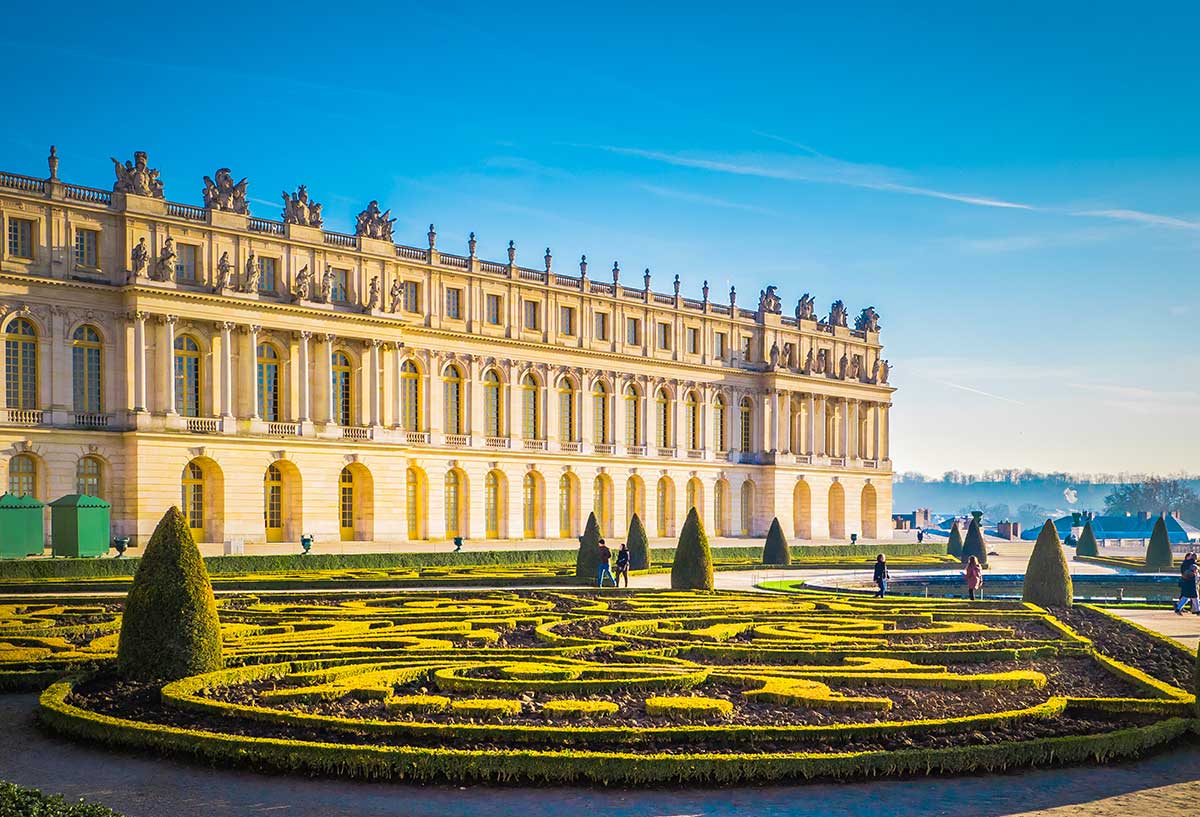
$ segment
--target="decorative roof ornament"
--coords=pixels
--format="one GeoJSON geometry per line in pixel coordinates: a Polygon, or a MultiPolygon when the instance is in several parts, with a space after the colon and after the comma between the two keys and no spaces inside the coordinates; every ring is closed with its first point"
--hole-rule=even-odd
{"type": "Polygon", "coordinates": [[[475,258],[476,256],[477,241],[474,232],[470,232],[468,241],[469,255],[470,258],[475,258]]]}
{"type": "Polygon", "coordinates": [[[284,204],[283,219],[285,223],[318,228],[323,227],[322,205],[310,200],[306,186],[301,183],[296,192],[289,195],[286,191],[281,192],[284,204]]]}
{"type": "Polygon", "coordinates": [[[736,307],[736,286],[731,286],[729,291],[730,303],[731,308],[736,307]]]}
{"type": "Polygon", "coordinates": [[[677,298],[680,294],[681,282],[678,274],[675,274],[673,282],[674,294],[677,298]]]}
{"type": "Polygon", "coordinates": [[[58,177],[57,173],[58,169],[59,161],[56,150],[56,146],[51,145],[49,154],[47,158],[49,173],[48,181],[58,181],[58,177]]]}
{"type": "Polygon", "coordinates": [[[709,300],[709,295],[710,289],[708,281],[704,280],[702,288],[702,292],[703,300],[706,304],[709,300]]]}
{"type": "Polygon", "coordinates": [[[614,261],[613,263],[612,274],[614,285],[618,284],[620,280],[620,275],[621,271],[619,267],[619,261],[614,261]]]}
{"type": "Polygon", "coordinates": [[[643,281],[644,279],[644,291],[649,292],[651,285],[651,276],[650,269],[647,267],[644,272],[643,281]]]}
{"type": "Polygon", "coordinates": [[[581,278],[586,277],[588,265],[585,253],[580,258],[580,272],[581,278]]]}
{"type": "Polygon", "coordinates": [[[847,320],[848,314],[843,301],[839,299],[833,302],[827,323],[832,327],[847,327],[847,320]]]}
{"type": "Polygon", "coordinates": [[[391,242],[394,224],[397,219],[390,217],[391,210],[381,211],[377,200],[371,200],[366,209],[359,213],[356,219],[356,235],[391,242]]]}
{"type": "Polygon", "coordinates": [[[797,320],[815,320],[815,297],[806,292],[801,297],[797,303],[796,310],[796,316],[797,320]]]}
{"type": "Polygon", "coordinates": [[[552,266],[552,255],[551,250],[547,246],[544,257],[545,270],[547,273],[551,272],[552,266]]]}
{"type": "Polygon", "coordinates": [[[855,322],[855,329],[862,331],[878,332],[881,327],[879,320],[879,315],[872,305],[861,311],[855,322]]]}
{"type": "Polygon", "coordinates": [[[508,250],[509,265],[511,266],[515,264],[516,250],[515,245],[515,241],[511,240],[510,239],[507,252],[508,250]]]}
{"type": "Polygon", "coordinates": [[[761,291],[760,292],[759,312],[765,314],[781,314],[782,310],[782,302],[777,293],[777,287],[772,285],[761,291]]]}
{"type": "Polygon", "coordinates": [[[114,165],[116,180],[113,187],[114,192],[158,198],[164,198],[163,184],[159,178],[159,171],[148,167],[147,153],[143,151],[136,151],[132,162],[126,161],[123,166],[119,160],[110,157],[114,165]]]}
{"type": "Polygon", "coordinates": [[[203,176],[204,184],[203,195],[205,208],[209,209],[248,215],[250,214],[247,198],[247,191],[248,181],[245,177],[235,184],[229,168],[219,168],[215,174],[215,180],[207,176],[203,176]]]}
{"type": "Polygon", "coordinates": [[[427,231],[428,246],[430,250],[435,250],[436,242],[437,235],[434,224],[430,223],[428,233],[427,231]]]}

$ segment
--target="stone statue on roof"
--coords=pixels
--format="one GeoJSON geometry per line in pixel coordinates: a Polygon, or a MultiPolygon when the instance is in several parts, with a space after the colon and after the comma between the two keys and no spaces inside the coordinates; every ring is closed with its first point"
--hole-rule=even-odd
{"type": "Polygon", "coordinates": [[[768,287],[764,290],[760,291],[759,311],[765,314],[780,314],[782,310],[782,304],[781,300],[777,294],[777,287],[773,285],[768,287]]]}
{"type": "Polygon", "coordinates": [[[238,182],[234,182],[229,168],[219,168],[215,174],[215,179],[207,176],[203,176],[204,184],[203,194],[204,206],[208,209],[236,213],[246,215],[250,214],[247,198],[248,181],[245,177],[238,182]]]}
{"type": "Polygon", "coordinates": [[[371,200],[366,208],[357,215],[355,235],[392,242],[393,225],[397,219],[389,218],[391,210],[381,211],[377,200],[371,200]]]}
{"type": "Polygon", "coordinates": [[[830,327],[847,327],[848,313],[843,301],[839,299],[833,302],[827,322],[830,327]]]}
{"type": "Polygon", "coordinates": [[[802,296],[799,300],[796,307],[796,316],[797,320],[811,320],[815,319],[815,298],[806,292],[802,296]]]}
{"type": "Polygon", "coordinates": [[[861,311],[860,315],[856,319],[855,326],[855,330],[877,332],[880,330],[879,315],[872,305],[861,311]]]}
{"type": "Polygon", "coordinates": [[[148,168],[148,160],[146,151],[136,151],[132,162],[127,161],[123,164],[116,158],[110,157],[114,165],[116,178],[112,192],[117,192],[159,198],[164,198],[163,186],[159,178],[159,170],[148,168]]]}
{"type": "Polygon", "coordinates": [[[284,190],[282,194],[284,204],[283,215],[283,221],[286,223],[319,228],[323,226],[322,205],[315,202],[310,201],[306,186],[301,184],[295,193],[289,194],[284,190]]]}

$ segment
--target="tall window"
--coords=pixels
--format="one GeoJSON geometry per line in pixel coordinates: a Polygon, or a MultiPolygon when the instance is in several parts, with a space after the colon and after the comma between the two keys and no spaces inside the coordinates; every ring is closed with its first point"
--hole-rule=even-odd
{"type": "Polygon", "coordinates": [[[597,312],[595,315],[595,340],[609,340],[609,314],[602,312],[597,312]]]}
{"type": "Polygon", "coordinates": [[[716,332],[714,336],[714,358],[718,360],[722,360],[726,357],[727,351],[727,334],[724,332],[716,332]]]}
{"type": "Polygon", "coordinates": [[[260,275],[258,287],[260,292],[269,293],[273,293],[277,291],[278,284],[277,261],[275,258],[266,258],[264,257],[259,259],[260,275]]]}
{"type": "Polygon", "coordinates": [[[491,325],[499,325],[502,323],[501,316],[501,296],[497,294],[487,294],[485,298],[485,318],[487,323],[491,325]]]}
{"type": "Polygon", "coordinates": [[[404,308],[406,312],[417,313],[421,312],[420,295],[420,284],[417,282],[408,281],[403,283],[403,294],[404,308]]]}
{"type": "Polygon", "coordinates": [[[644,518],[643,497],[643,492],[641,484],[637,477],[632,477],[627,480],[626,493],[626,511],[627,521],[632,519],[633,514],[638,513],[640,518],[644,518]]]}
{"type": "Polygon", "coordinates": [[[716,447],[718,451],[723,452],[728,450],[728,432],[727,409],[725,400],[723,396],[717,395],[714,401],[714,417],[716,437],[716,447]]]}
{"type": "Polygon", "coordinates": [[[686,506],[685,510],[689,510],[696,508],[699,512],[699,492],[700,488],[699,483],[696,479],[689,479],[685,487],[685,500],[686,506]]]}
{"type": "Polygon", "coordinates": [[[176,270],[176,280],[186,282],[195,282],[199,281],[198,246],[180,243],[177,247],[176,270]]]}
{"type": "Polygon", "coordinates": [[[31,220],[15,218],[8,218],[8,252],[11,257],[33,260],[34,233],[35,223],[31,220]]]}
{"type": "Polygon", "coordinates": [[[458,288],[448,288],[446,291],[446,317],[453,319],[462,319],[462,290],[458,288]]]}
{"type": "Polygon", "coordinates": [[[408,360],[401,365],[401,425],[404,430],[414,432],[421,430],[421,403],[420,374],[415,362],[408,360]]]}
{"type": "Polygon", "coordinates": [[[350,359],[346,353],[338,351],[333,353],[331,361],[331,387],[333,420],[343,426],[353,425],[353,372],[350,359]]]}
{"type": "Polygon", "coordinates": [[[535,301],[523,301],[524,319],[524,328],[528,330],[537,330],[540,326],[540,304],[535,301]]]}
{"type": "Polygon", "coordinates": [[[726,508],[728,500],[728,491],[726,482],[723,480],[718,480],[714,487],[714,530],[716,537],[725,536],[728,528],[727,513],[726,508]]]}
{"type": "Polygon", "coordinates": [[[625,389],[624,399],[625,403],[625,445],[630,446],[640,446],[644,445],[642,430],[642,407],[641,396],[636,386],[628,384],[625,389]]]}
{"type": "Polygon", "coordinates": [[[687,444],[690,449],[697,450],[701,448],[700,417],[699,401],[696,392],[692,391],[687,394],[685,401],[685,415],[687,444]]]}
{"type": "Polygon", "coordinates": [[[79,459],[76,470],[76,493],[89,496],[102,497],[102,480],[101,463],[99,459],[88,456],[79,459]]]}
{"type": "Polygon", "coordinates": [[[503,418],[502,384],[498,373],[494,370],[490,370],[484,374],[484,432],[486,436],[497,437],[502,436],[503,418]]]}
{"type": "Polygon", "coordinates": [[[94,269],[98,267],[98,241],[99,233],[95,230],[79,228],[75,232],[75,259],[76,265],[94,269]]]}
{"type": "Polygon", "coordinates": [[[449,434],[463,435],[463,378],[461,370],[457,366],[451,365],[444,372],[444,409],[445,426],[444,431],[449,434]]]}
{"type": "Polygon", "coordinates": [[[748,452],[753,450],[753,406],[750,397],[744,397],[740,404],[740,428],[739,433],[741,450],[748,452]]]}
{"type": "Polygon", "coordinates": [[[192,532],[193,538],[202,538],[204,523],[204,476],[201,468],[196,462],[189,462],[183,471],[181,505],[189,527],[192,532]]]}
{"type": "Polygon", "coordinates": [[[268,422],[278,422],[280,418],[279,402],[280,384],[280,359],[275,347],[270,344],[263,343],[257,346],[257,406],[259,417],[268,422]]]}
{"type": "Polygon", "coordinates": [[[25,454],[19,454],[11,458],[9,469],[9,493],[19,496],[36,497],[36,483],[37,469],[35,460],[32,456],[25,454]]]}
{"type": "Polygon", "coordinates": [[[605,382],[597,381],[594,386],[593,397],[594,443],[601,444],[611,444],[609,414],[609,392],[605,382]]]}
{"type": "Polygon", "coordinates": [[[655,404],[655,420],[656,444],[658,448],[666,448],[670,445],[671,433],[671,401],[666,389],[659,389],[656,395],[655,404]]]}
{"type": "Polygon", "coordinates": [[[657,515],[657,528],[659,537],[670,536],[671,510],[672,499],[671,492],[672,485],[666,477],[659,479],[657,486],[657,501],[656,505],[657,515]]]}
{"type": "Polygon", "coordinates": [[[538,513],[540,504],[539,500],[537,478],[532,473],[526,472],[523,481],[523,503],[524,537],[533,539],[537,534],[538,513]]]}
{"type": "Polygon", "coordinates": [[[282,541],[282,475],[278,467],[273,464],[268,467],[264,476],[264,524],[267,541],[282,541]]]}
{"type": "Polygon", "coordinates": [[[500,504],[501,500],[500,493],[500,480],[496,471],[489,471],[485,478],[485,537],[491,539],[499,538],[500,504]]]}
{"type": "Polygon", "coordinates": [[[461,515],[461,480],[458,470],[449,470],[445,477],[445,515],[446,536],[452,538],[462,534],[460,523],[461,515]]]}
{"type": "Polygon", "coordinates": [[[332,283],[330,295],[330,299],[334,302],[339,303],[345,303],[349,301],[349,274],[348,270],[335,268],[331,268],[332,276],[332,283]]]}
{"type": "Polygon", "coordinates": [[[641,324],[640,319],[634,318],[626,318],[626,345],[641,345],[641,324]]]}
{"type": "Polygon", "coordinates": [[[522,392],[522,434],[524,438],[533,440],[542,439],[539,404],[540,404],[538,383],[532,374],[527,374],[523,377],[521,386],[522,392]]]}
{"type": "Polygon", "coordinates": [[[671,350],[671,331],[672,327],[669,323],[661,322],[657,324],[658,334],[657,343],[659,350],[671,350]]]}
{"type": "Polygon", "coordinates": [[[7,407],[13,409],[35,409],[38,403],[37,393],[38,359],[37,334],[32,322],[23,318],[17,318],[9,324],[6,339],[6,389],[7,407]]]}
{"type": "Polygon", "coordinates": [[[568,335],[575,335],[575,308],[563,305],[560,309],[560,321],[559,330],[561,334],[568,335]]]}
{"type": "Polygon", "coordinates": [[[424,493],[421,489],[421,477],[415,468],[409,467],[406,472],[406,503],[408,540],[413,541],[422,539],[422,532],[424,512],[424,493]]]}
{"type": "Polygon", "coordinates": [[[175,400],[177,412],[186,417],[200,417],[201,376],[202,378],[200,347],[196,340],[190,335],[181,335],[175,339],[174,361],[175,365],[175,400]]]}
{"type": "Polygon", "coordinates": [[[750,536],[753,532],[754,506],[755,496],[754,485],[751,481],[747,481],[742,484],[741,493],[741,532],[743,536],[750,536]]]}
{"type": "Polygon", "coordinates": [[[686,334],[687,342],[687,352],[690,354],[700,354],[700,329],[695,327],[689,327],[686,334]]]}
{"type": "Polygon", "coordinates": [[[575,503],[575,492],[574,483],[569,474],[564,473],[560,479],[559,487],[560,497],[560,514],[559,537],[564,538],[570,538],[574,536],[573,512],[575,503]]]}
{"type": "Polygon", "coordinates": [[[344,541],[354,540],[355,482],[353,472],[347,467],[342,469],[339,479],[339,516],[340,538],[344,541]]]}
{"type": "Polygon", "coordinates": [[[559,437],[561,442],[570,442],[576,440],[576,394],[577,390],[570,379],[564,378],[559,385],[560,410],[559,437]]]}
{"type": "Polygon", "coordinates": [[[610,528],[611,511],[609,497],[609,483],[607,477],[602,475],[597,477],[594,482],[593,499],[593,509],[602,533],[607,533],[610,528]]]}
{"type": "Polygon", "coordinates": [[[74,331],[72,341],[72,369],[73,403],[75,412],[99,412],[103,410],[102,389],[102,348],[99,334],[93,326],[81,326],[74,331]]]}

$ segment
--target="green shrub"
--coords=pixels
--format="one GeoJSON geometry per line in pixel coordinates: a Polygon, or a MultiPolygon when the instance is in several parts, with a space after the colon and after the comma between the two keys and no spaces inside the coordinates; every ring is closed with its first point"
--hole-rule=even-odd
{"type": "Polygon", "coordinates": [[[1072,605],[1073,593],[1072,580],[1055,525],[1051,520],[1046,520],[1033,549],[1025,574],[1021,600],[1045,607],[1068,607],[1072,605]]]}
{"type": "Polygon", "coordinates": [[[777,517],[772,520],[763,549],[762,564],[787,565],[791,563],[791,558],[788,544],[777,517]]]}
{"type": "Polygon", "coordinates": [[[689,510],[680,535],[671,572],[671,587],[675,590],[712,590],[714,585],[712,556],[709,544],[701,520],[696,510],[693,506],[689,510]]]}
{"type": "Polygon", "coordinates": [[[580,543],[576,558],[576,577],[595,580],[599,566],[599,554],[598,549],[601,536],[597,519],[594,512],[589,514],[584,533],[580,538],[580,543]]]}
{"type": "Polygon", "coordinates": [[[628,531],[627,542],[629,553],[629,570],[648,570],[651,565],[651,557],[647,534],[639,515],[635,512],[632,516],[628,531]]]}
{"type": "Polygon", "coordinates": [[[454,714],[466,717],[481,718],[512,716],[519,714],[522,709],[522,702],[518,700],[492,699],[465,699],[451,702],[450,711],[454,714]]]}
{"type": "Polygon", "coordinates": [[[98,804],[82,802],[69,803],[59,796],[49,796],[35,790],[22,788],[10,783],[0,783],[0,817],[121,817],[118,813],[98,804]]]}
{"type": "Polygon", "coordinates": [[[390,697],[385,700],[385,710],[390,714],[412,713],[423,714],[430,714],[444,712],[451,704],[449,697],[436,695],[407,695],[390,697]]]}
{"type": "Polygon", "coordinates": [[[1096,557],[1099,555],[1098,550],[1098,544],[1093,530],[1090,518],[1086,523],[1075,549],[1075,557],[1096,557]]]}
{"type": "Polygon", "coordinates": [[[125,677],[138,680],[169,680],[220,669],[223,665],[220,633],[215,600],[208,574],[183,515],[177,507],[172,506],[163,516],[151,537],[126,599],[118,648],[118,669],[125,677]]]}
{"type": "Polygon", "coordinates": [[[1146,553],[1145,564],[1147,568],[1158,570],[1169,570],[1173,568],[1174,564],[1165,520],[1160,516],[1156,521],[1146,553]]]}
{"type": "Polygon", "coordinates": [[[729,700],[701,697],[652,697],[645,701],[647,714],[653,717],[665,717],[679,721],[703,720],[716,717],[727,717],[733,712],[733,705],[729,700]]]}
{"type": "Polygon", "coordinates": [[[549,720],[569,720],[615,714],[619,709],[618,703],[610,701],[586,700],[575,700],[564,699],[547,701],[542,707],[542,714],[549,720]]]}
{"type": "Polygon", "coordinates": [[[947,546],[947,551],[948,555],[958,558],[963,558],[963,542],[961,532],[957,520],[954,520],[950,529],[947,546]]]}
{"type": "Polygon", "coordinates": [[[968,560],[970,556],[974,555],[983,567],[987,567],[987,553],[978,519],[972,519],[962,546],[961,559],[964,563],[968,560]]]}

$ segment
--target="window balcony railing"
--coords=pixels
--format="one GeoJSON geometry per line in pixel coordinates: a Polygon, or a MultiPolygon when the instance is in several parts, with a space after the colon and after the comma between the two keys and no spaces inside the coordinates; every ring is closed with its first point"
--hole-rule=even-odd
{"type": "Polygon", "coordinates": [[[703,459],[704,455],[704,451],[701,449],[688,449],[687,455],[689,459],[703,459]]]}
{"type": "Polygon", "coordinates": [[[796,464],[804,465],[808,465],[812,464],[812,455],[808,454],[795,454],[795,460],[796,464]]]}
{"type": "Polygon", "coordinates": [[[830,457],[830,465],[837,467],[846,467],[846,457],[830,457]]]}
{"type": "Polygon", "coordinates": [[[600,454],[611,455],[615,453],[615,445],[608,443],[595,443],[594,445],[595,453],[600,454]]]}
{"type": "Polygon", "coordinates": [[[5,422],[16,425],[30,426],[41,425],[44,421],[44,411],[36,409],[4,409],[4,416],[5,422]]]}
{"type": "Polygon", "coordinates": [[[195,433],[214,434],[220,432],[220,420],[217,418],[193,417],[185,417],[185,429],[189,432],[195,433]]]}
{"type": "Polygon", "coordinates": [[[657,456],[661,458],[677,458],[677,452],[675,448],[657,448],[656,451],[657,456]]]}
{"type": "Polygon", "coordinates": [[[272,436],[300,436],[300,427],[299,423],[285,422],[268,422],[267,427],[267,433],[272,436]]]}
{"type": "Polygon", "coordinates": [[[113,415],[108,413],[98,412],[72,412],[72,424],[76,427],[90,429],[107,429],[112,423],[113,415]]]}
{"type": "Polygon", "coordinates": [[[444,439],[445,446],[456,447],[467,447],[469,444],[469,436],[462,434],[445,434],[444,439]]]}
{"type": "Polygon", "coordinates": [[[485,436],[485,447],[496,449],[508,449],[510,446],[510,441],[507,437],[491,436],[485,436]]]}
{"type": "Polygon", "coordinates": [[[341,435],[343,439],[365,441],[371,439],[371,431],[369,427],[361,426],[341,426],[341,435]]]}
{"type": "Polygon", "coordinates": [[[632,445],[626,447],[626,453],[631,456],[645,456],[647,450],[645,445],[632,445]]]}
{"type": "Polygon", "coordinates": [[[527,451],[545,451],[547,446],[546,440],[542,439],[524,438],[523,441],[523,449],[527,451]]]}
{"type": "Polygon", "coordinates": [[[582,444],[577,441],[564,441],[560,443],[560,450],[564,452],[570,452],[577,453],[582,450],[582,444]]]}
{"type": "Polygon", "coordinates": [[[877,469],[879,468],[879,464],[877,460],[862,460],[862,468],[877,469]]]}
{"type": "Polygon", "coordinates": [[[417,445],[428,445],[430,440],[429,432],[423,431],[402,430],[400,433],[404,442],[408,444],[417,445]]]}

